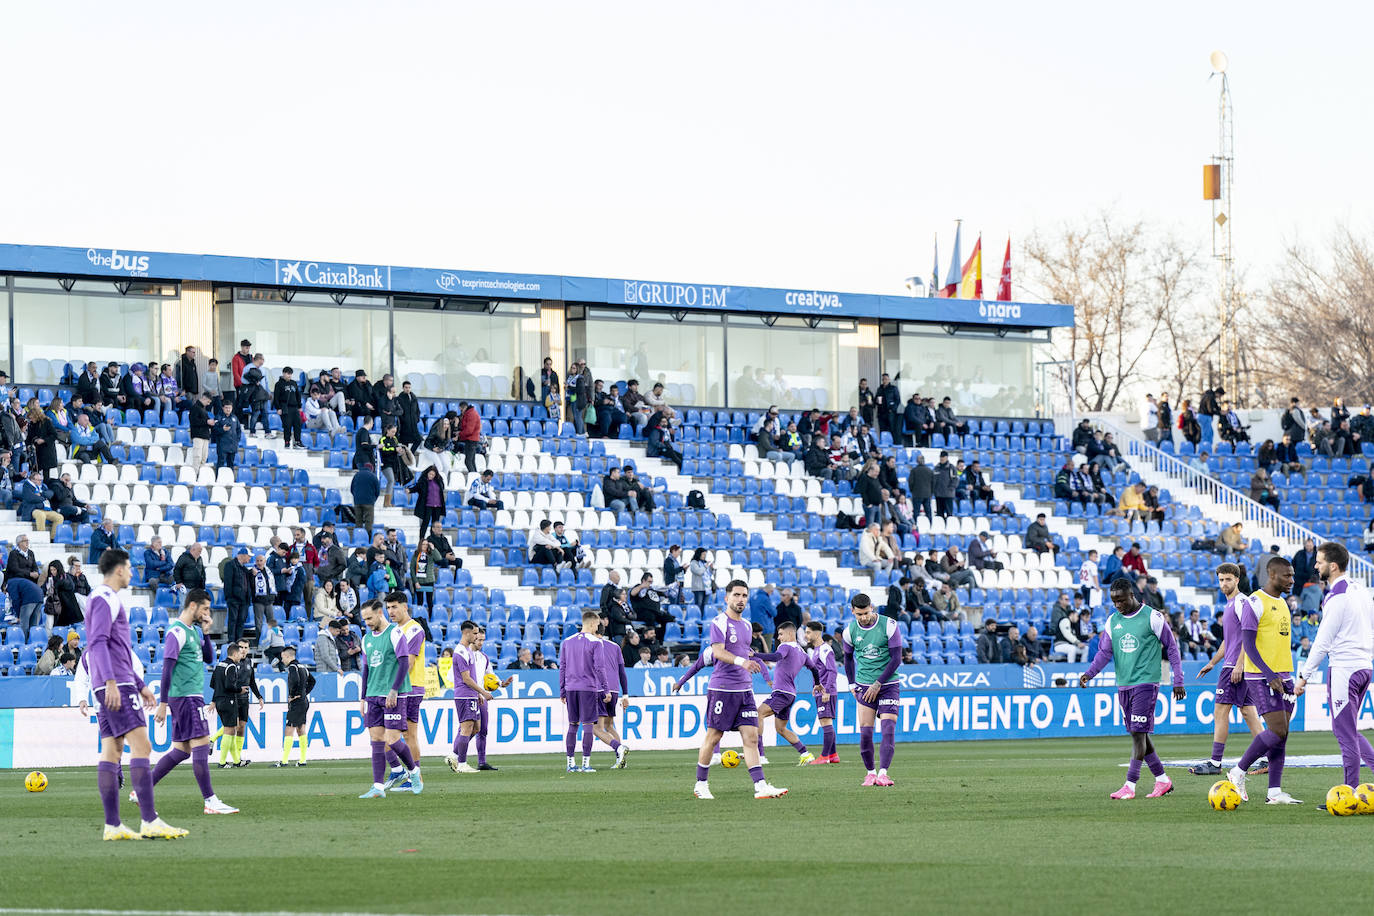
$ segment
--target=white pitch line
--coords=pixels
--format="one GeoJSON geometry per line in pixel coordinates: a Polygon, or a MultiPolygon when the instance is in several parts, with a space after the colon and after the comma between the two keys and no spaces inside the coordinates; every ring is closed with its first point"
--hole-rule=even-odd
{"type": "MultiPolygon", "coordinates": [[[[420,916],[420,914],[388,914],[332,911],[327,913],[316,913],[300,911],[237,911],[215,910],[156,910],[120,909],[12,908],[0,908],[0,914],[36,914],[40,916],[420,916]]],[[[466,916],[494,916],[494,914],[466,914],[466,916]]],[[[424,916],[444,916],[444,914],[424,914],[424,916]]],[[[447,914],[447,916],[458,916],[458,914],[447,914]]]]}

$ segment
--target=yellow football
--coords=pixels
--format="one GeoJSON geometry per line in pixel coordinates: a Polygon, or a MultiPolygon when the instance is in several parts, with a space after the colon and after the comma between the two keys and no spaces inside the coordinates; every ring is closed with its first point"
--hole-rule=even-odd
{"type": "Polygon", "coordinates": [[[1326,808],[1329,814],[1336,816],[1348,816],[1356,813],[1359,803],[1353,788],[1347,785],[1339,785],[1330,789],[1326,796],[1326,808]]]}
{"type": "Polygon", "coordinates": [[[1212,785],[1208,793],[1208,802],[1213,810],[1222,811],[1233,811],[1241,805],[1242,799],[1236,785],[1228,780],[1220,780],[1212,785]]]}
{"type": "Polygon", "coordinates": [[[495,673],[488,672],[484,678],[483,685],[487,691],[494,691],[500,688],[501,682],[499,677],[495,673]]]}
{"type": "Polygon", "coordinates": [[[731,750],[722,751],[721,758],[721,765],[727,768],[735,768],[741,763],[741,756],[737,751],[731,750]]]}
{"type": "Polygon", "coordinates": [[[1374,813],[1374,783],[1364,783],[1354,789],[1357,801],[1356,814],[1370,814],[1374,813]]]}
{"type": "Polygon", "coordinates": [[[40,771],[32,771],[26,775],[24,784],[27,791],[32,792],[42,792],[48,787],[48,779],[44,773],[40,771]]]}

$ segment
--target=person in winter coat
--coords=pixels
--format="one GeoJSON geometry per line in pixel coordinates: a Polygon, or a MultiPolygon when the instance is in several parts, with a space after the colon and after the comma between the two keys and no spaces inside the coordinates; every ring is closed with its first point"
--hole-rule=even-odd
{"type": "Polygon", "coordinates": [[[271,434],[268,421],[267,408],[272,398],[265,385],[265,377],[259,364],[262,355],[258,355],[251,366],[243,374],[242,383],[238,393],[240,415],[246,415],[246,430],[251,436],[260,421],[263,434],[270,438],[271,434]]]}
{"type": "Polygon", "coordinates": [[[420,430],[420,404],[410,381],[403,381],[401,391],[396,400],[400,408],[398,419],[399,440],[414,452],[423,440],[420,430]]]}
{"type": "Polygon", "coordinates": [[[302,422],[301,417],[302,399],[301,390],[294,377],[293,369],[288,366],[283,368],[273,390],[272,405],[281,417],[284,448],[304,448],[301,438],[302,422]]]}
{"type": "Polygon", "coordinates": [[[941,451],[938,462],[932,472],[932,493],[935,500],[937,514],[947,517],[953,513],[955,505],[955,495],[957,483],[958,473],[954,465],[949,462],[947,451],[941,451]]]}
{"type": "Polygon", "coordinates": [[[466,470],[473,473],[477,470],[476,459],[481,437],[481,420],[476,407],[464,401],[460,406],[460,414],[458,422],[457,440],[464,457],[466,470]]]}
{"type": "Polygon", "coordinates": [[[56,447],[57,443],[56,432],[51,420],[33,401],[27,410],[28,420],[25,435],[26,445],[33,447],[36,463],[36,467],[47,475],[47,472],[57,467],[58,461],[56,447]]]}
{"type": "Polygon", "coordinates": [[[222,412],[214,428],[214,437],[217,451],[215,468],[234,468],[237,453],[242,436],[242,425],[235,414],[234,405],[227,400],[222,403],[222,412]]]}
{"type": "Polygon", "coordinates": [[[410,489],[417,494],[414,513],[419,520],[419,539],[424,540],[431,525],[443,520],[446,510],[446,499],[444,483],[437,468],[429,466],[410,489]]]}

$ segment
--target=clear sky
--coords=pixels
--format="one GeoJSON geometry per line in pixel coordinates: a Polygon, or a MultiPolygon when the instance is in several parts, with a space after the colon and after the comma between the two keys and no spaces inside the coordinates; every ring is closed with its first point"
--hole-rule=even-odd
{"type": "Polygon", "coordinates": [[[934,232],[947,264],[955,218],[963,218],[965,255],[980,228],[986,237],[985,275],[994,286],[1004,242],[1110,206],[1206,240],[1211,210],[1201,199],[1201,167],[1216,146],[1216,80],[1208,82],[1210,51],[1229,53],[1236,114],[1236,239],[1241,265],[1252,281],[1263,277],[1288,238],[1322,242],[1338,220],[1367,232],[1374,185],[1368,166],[1374,91],[1363,53],[1374,23],[1370,3],[1157,3],[693,2],[369,3],[7,3],[0,14],[0,74],[5,98],[0,156],[0,241],[98,246],[897,293],[908,274],[930,275],[934,232]]]}

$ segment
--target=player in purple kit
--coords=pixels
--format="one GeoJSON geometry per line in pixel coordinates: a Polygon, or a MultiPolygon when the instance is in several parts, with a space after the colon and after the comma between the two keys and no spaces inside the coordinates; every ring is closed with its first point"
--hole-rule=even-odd
{"type": "Polygon", "coordinates": [[[863,785],[884,787],[894,785],[887,772],[895,752],[897,718],[900,707],[900,686],[896,673],[901,661],[903,641],[895,619],[879,615],[868,596],[860,593],[850,600],[853,618],[845,628],[842,636],[845,671],[858,705],[858,723],[860,731],[860,751],[867,773],[863,785]],[[882,736],[877,770],[874,769],[874,747],[873,738],[875,718],[879,720],[882,736]]]}
{"type": "Polygon", "coordinates": [[[833,650],[825,638],[824,624],[812,620],[805,626],[805,636],[809,647],[808,654],[820,676],[813,690],[817,700],[816,717],[822,732],[822,754],[811,761],[812,765],[839,764],[840,760],[838,756],[834,725],[838,671],[833,650]]]}
{"type": "Polygon", "coordinates": [[[568,727],[565,736],[567,759],[567,772],[590,773],[596,771],[589,765],[592,743],[598,737],[609,745],[613,739],[608,733],[603,732],[598,724],[612,695],[605,677],[605,667],[600,660],[600,645],[603,641],[597,634],[601,624],[599,612],[591,609],[582,612],[582,630],[565,640],[560,648],[559,661],[560,700],[566,707],[568,727]],[[582,730],[582,766],[576,766],[574,755],[579,726],[582,730]]]}
{"type": "Polygon", "coordinates": [[[712,800],[708,782],[712,752],[726,731],[738,731],[743,743],[742,751],[752,780],[756,799],[776,798],[786,795],[787,789],[773,786],[766,781],[758,754],[758,715],[754,700],[752,674],[761,672],[761,663],[748,658],[752,634],[751,623],[743,617],[748,601],[748,586],[743,580],[731,580],[726,587],[726,609],[711,620],[709,628],[713,665],[706,697],[706,732],[699,752],[694,797],[712,800]]]}
{"type": "MultiPolygon", "coordinates": [[[[674,685],[672,689],[674,693],[680,692],[684,685],[703,669],[714,665],[714,657],[710,646],[708,645],[684,674],[674,685]]],[[[767,664],[760,661],[760,673],[767,684],[772,687],[772,682],[767,664]]],[[[719,740],[713,748],[712,760],[710,765],[714,766],[720,763],[719,740]]],[[[749,652],[749,658],[758,662],[758,654],[751,648],[749,652]]],[[[761,756],[760,760],[762,764],[766,763],[766,759],[761,756]]]]}
{"type": "Polygon", "coordinates": [[[1237,593],[1241,571],[1237,564],[1223,563],[1217,569],[1219,587],[1227,602],[1221,614],[1223,638],[1218,650],[1198,674],[1198,679],[1204,677],[1220,659],[1223,663],[1217,682],[1214,703],[1214,739],[1211,760],[1189,768],[1189,772],[1195,775],[1220,776],[1222,758],[1229,733],[1229,717],[1232,707],[1239,706],[1252,736],[1257,736],[1262,728],[1253,704],[1248,698],[1248,692],[1239,661],[1242,653],[1239,605],[1245,598],[1237,593]]]}
{"type": "MultiPolygon", "coordinates": [[[[473,737],[478,756],[477,771],[497,771],[499,768],[488,763],[486,758],[487,742],[489,731],[489,703],[479,703],[479,720],[473,737]]],[[[492,670],[490,659],[485,655],[484,648],[486,629],[478,624],[471,650],[473,666],[472,674],[474,682],[482,684],[485,690],[485,678],[492,670]]],[[[513,681],[515,676],[511,675],[499,683],[498,689],[505,688],[513,681]]]]}
{"type": "MultiPolygon", "coordinates": [[[[601,733],[611,738],[608,744],[617,758],[611,769],[621,769],[626,768],[629,750],[622,741],[614,725],[617,704],[621,709],[628,708],[628,684],[621,647],[613,641],[601,635],[597,651],[598,664],[602,667],[602,676],[610,692],[610,699],[605,702],[602,714],[598,717],[597,726],[601,733]]],[[[600,633],[604,634],[609,619],[603,615],[599,620],[600,633]]]]}
{"type": "Polygon", "coordinates": [[[458,730],[451,752],[445,759],[451,770],[457,774],[479,772],[467,762],[469,746],[481,722],[483,706],[491,699],[491,695],[476,677],[473,651],[472,647],[477,639],[479,630],[478,625],[469,620],[463,622],[460,629],[460,643],[454,650],[452,658],[452,677],[454,685],[454,701],[457,714],[458,730]]]}
{"type": "Polygon", "coordinates": [[[361,615],[369,630],[364,634],[361,661],[363,726],[368,729],[371,745],[373,786],[359,798],[385,798],[386,754],[389,747],[409,772],[413,794],[420,794],[423,789],[421,774],[404,739],[405,705],[401,700],[409,691],[409,659],[406,642],[399,628],[389,621],[382,600],[372,599],[362,604],[361,615]]]}
{"type": "MultiPolygon", "coordinates": [[[[410,691],[398,701],[405,706],[405,740],[412,753],[417,769],[421,766],[422,746],[419,731],[422,704],[425,693],[425,633],[419,622],[411,616],[405,592],[396,591],[387,594],[384,600],[388,618],[398,627],[409,663],[410,691]]],[[[387,757],[391,769],[385,788],[413,789],[413,785],[395,752],[388,748],[387,757]]]]}
{"type": "Polygon", "coordinates": [[[187,591],[182,612],[168,625],[164,643],[159,698],[155,719],[159,725],[165,721],[170,708],[172,748],[160,758],[152,774],[153,785],[157,784],[178,765],[189,758],[192,762],[194,775],[204,801],[204,813],[218,815],[236,814],[239,810],[220,801],[212,788],[209,761],[210,741],[209,708],[204,701],[205,660],[214,658],[215,648],[203,631],[212,624],[211,596],[201,588],[187,591]]]}
{"type": "Polygon", "coordinates": [[[797,645],[795,624],[785,620],[777,629],[777,651],[770,653],[761,653],[756,656],[760,661],[776,662],[774,688],[768,699],[759,705],[759,754],[763,756],[762,724],[768,717],[777,717],[776,731],[799,752],[798,767],[812,763],[816,758],[787,726],[789,714],[795,699],[795,677],[804,666],[811,672],[817,685],[821,683],[822,673],[811,658],[797,645]]]}
{"type": "Polygon", "coordinates": [[[89,595],[86,612],[89,670],[97,701],[97,720],[101,739],[97,781],[105,815],[104,840],[185,837],[189,831],[169,826],[157,815],[149,756],[151,751],[145,711],[155,707],[153,692],[134,672],[128,615],[118,593],[129,586],[132,574],[128,553],[112,547],[101,554],[97,567],[104,580],[89,595]],[[142,820],[138,833],[127,828],[120,821],[119,808],[123,747],[127,741],[131,749],[130,773],[142,820]]]}

